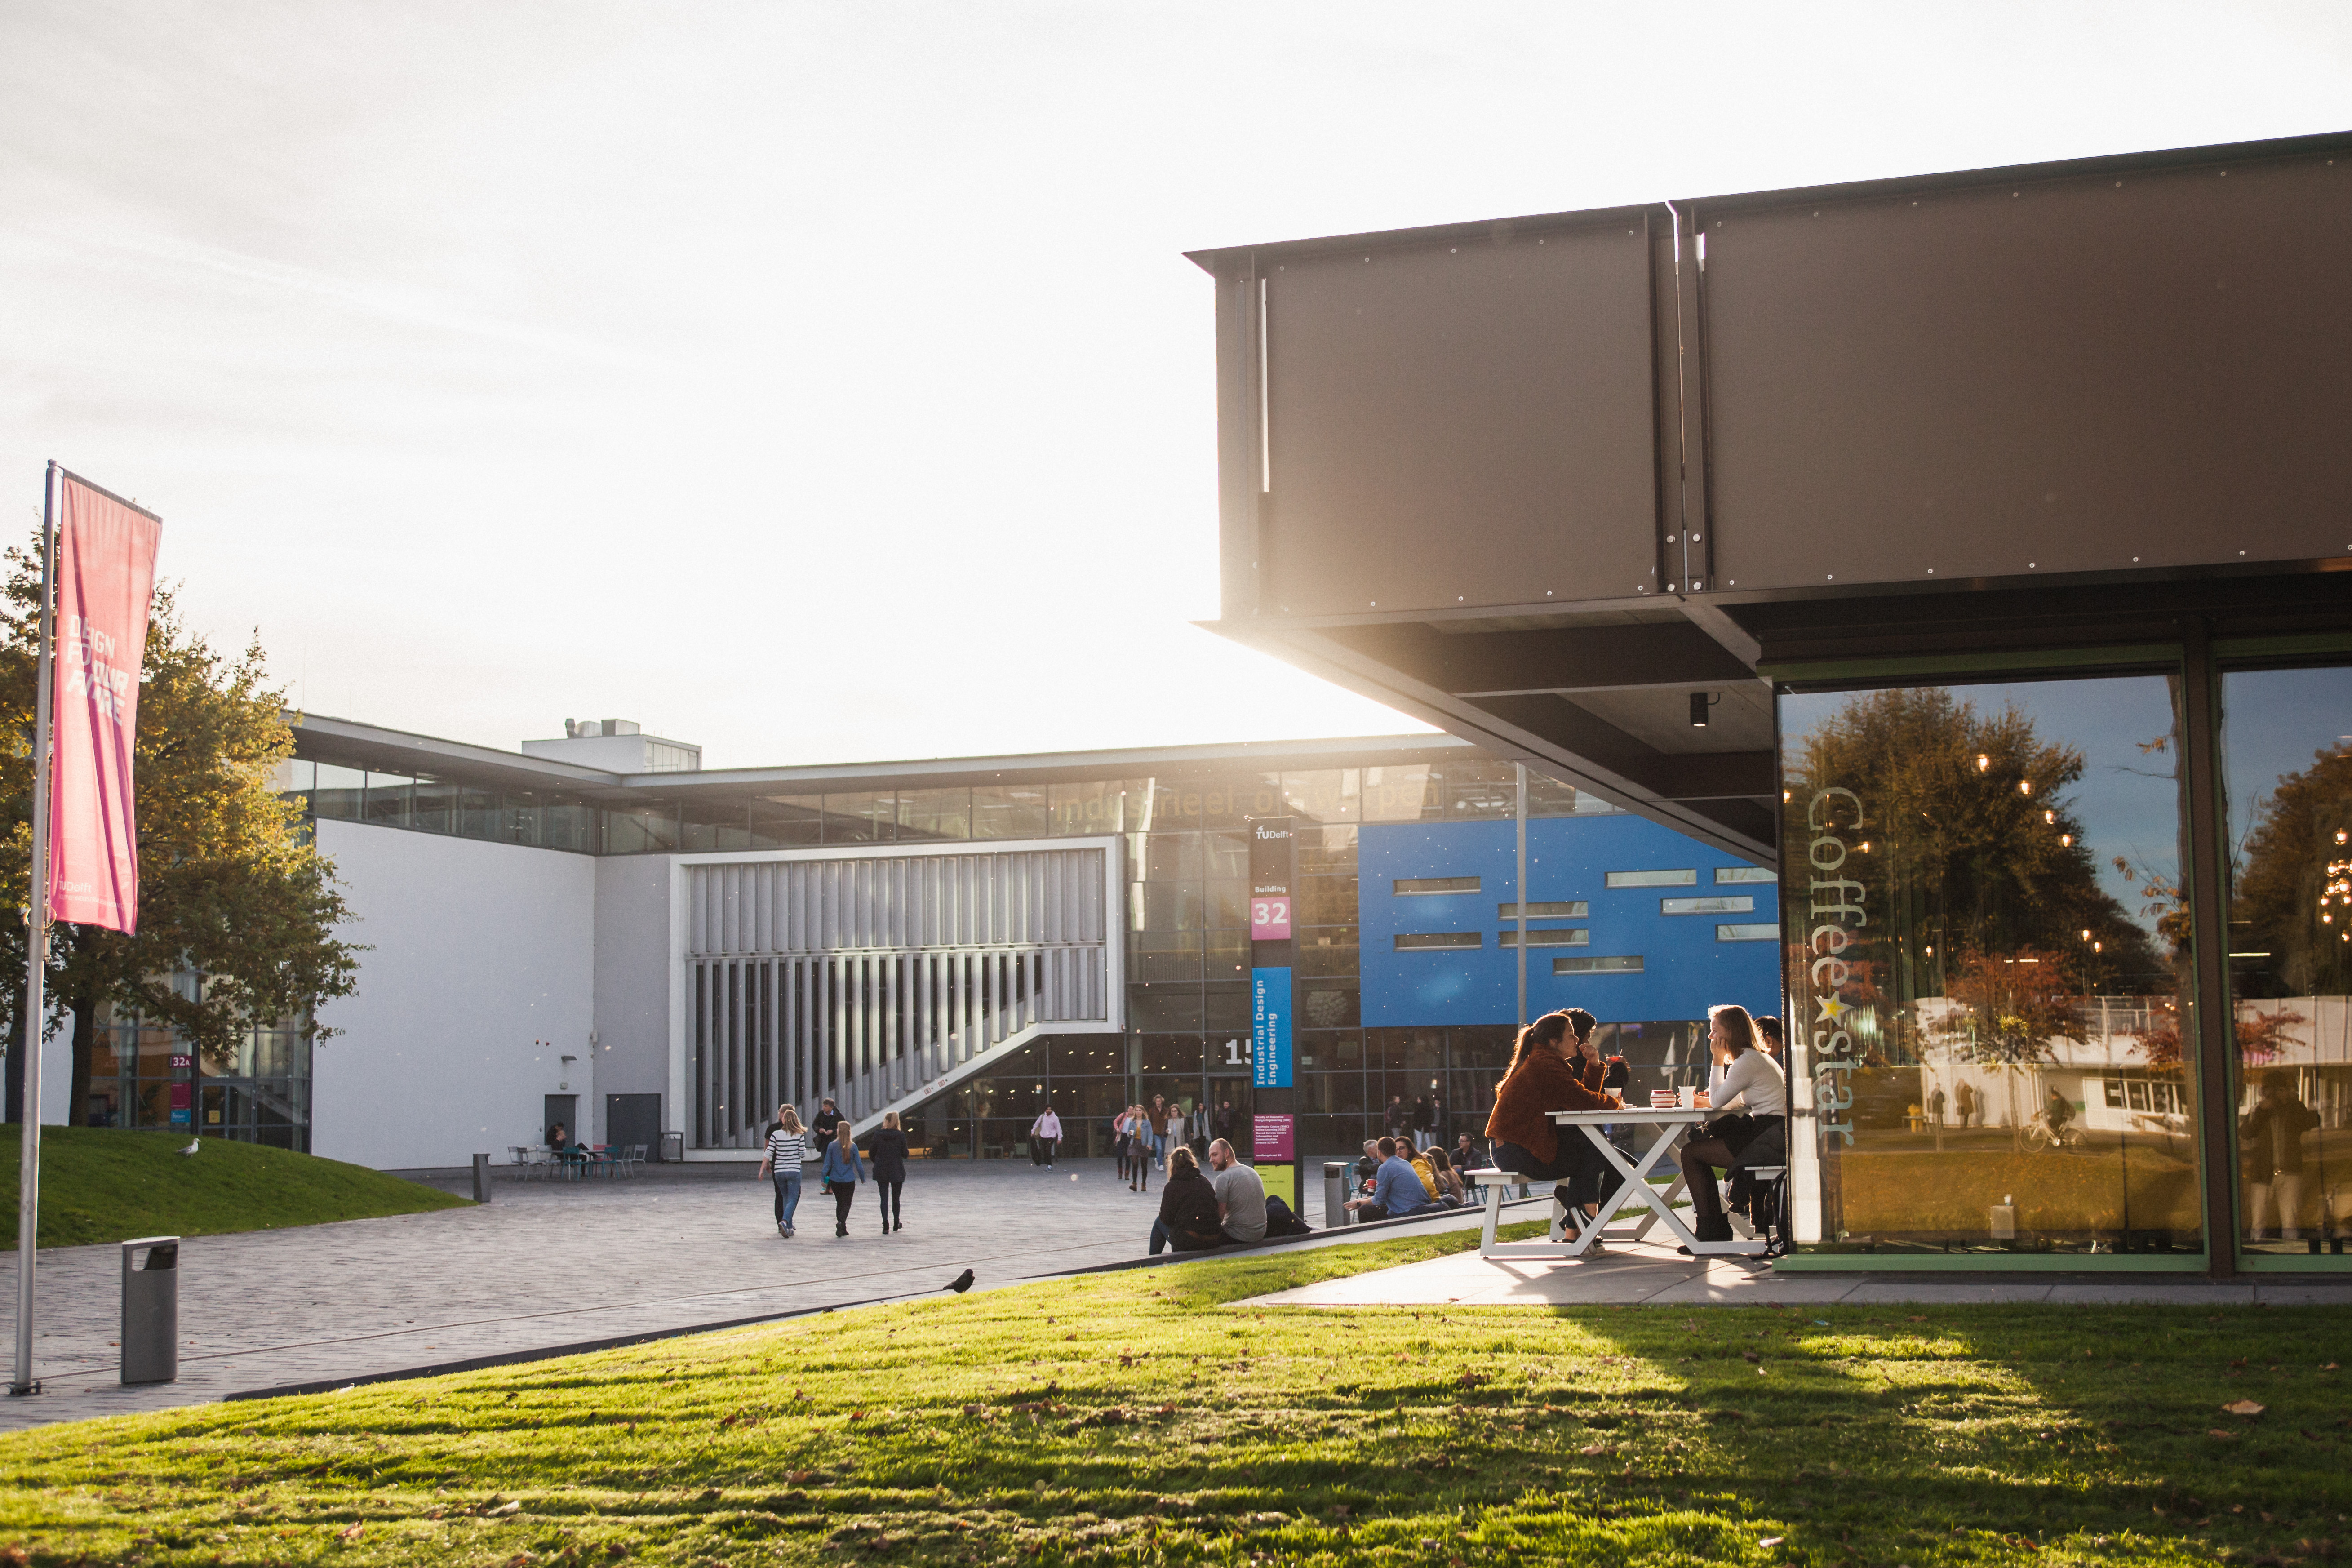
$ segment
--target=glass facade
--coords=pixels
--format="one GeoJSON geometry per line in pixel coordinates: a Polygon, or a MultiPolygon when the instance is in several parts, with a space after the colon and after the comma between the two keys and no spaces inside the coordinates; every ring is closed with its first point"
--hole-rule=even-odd
{"type": "MultiPolygon", "coordinates": [[[[108,1008],[101,1009],[93,1046],[89,1101],[83,1109],[84,1125],[186,1131],[194,1135],[224,1137],[307,1152],[310,1142],[311,1048],[298,1027],[277,1027],[249,1030],[231,1050],[194,1052],[173,1029],[108,1008]]],[[[196,982],[184,974],[176,983],[184,988],[196,982]]]]}
{"type": "Polygon", "coordinates": [[[2202,1253],[2194,1044],[2183,1044],[2192,967],[2182,880],[2181,736],[2177,678],[2145,676],[1885,688],[1782,696],[1784,929],[1795,1099],[1814,1119],[1790,1143],[1798,1239],[1813,1250],[1879,1254],[2202,1253]]]}
{"type": "Polygon", "coordinates": [[[2228,936],[2234,1047],[2230,1062],[2239,1247],[2249,1263],[2315,1256],[2341,1268],[2352,1224],[2352,666],[2230,671],[2221,679],[2229,891],[2228,936]]]}

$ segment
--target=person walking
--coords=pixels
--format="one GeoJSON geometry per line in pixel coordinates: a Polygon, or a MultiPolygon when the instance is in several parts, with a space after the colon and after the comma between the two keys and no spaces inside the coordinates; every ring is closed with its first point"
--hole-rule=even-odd
{"type": "Polygon", "coordinates": [[[1431,1101],[1427,1096],[1419,1096],[1413,1102],[1411,1112],[1412,1131],[1416,1152],[1425,1152],[1431,1144],[1433,1121],[1431,1101]]]}
{"type": "Polygon", "coordinates": [[[1132,1168],[1133,1137],[1131,1127],[1135,1107],[1129,1106],[1122,1110],[1112,1121],[1113,1148],[1117,1163],[1118,1179],[1128,1183],[1133,1191],[1132,1168]]]}
{"type": "Polygon", "coordinates": [[[1162,1096],[1155,1095],[1144,1116],[1147,1138],[1148,1162],[1143,1177],[1143,1191],[1149,1192],[1149,1177],[1152,1168],[1163,1169],[1171,1148],[1176,1115],[1162,1096]]]}
{"type": "Polygon", "coordinates": [[[903,1229],[902,1194],[909,1144],[898,1111],[885,1112],[881,1128],[868,1136],[866,1148],[880,1205],[883,1234],[903,1229]]]}
{"type": "Polygon", "coordinates": [[[836,1237],[847,1237],[847,1221],[857,1185],[864,1178],[860,1152],[846,1124],[838,1124],[837,1135],[824,1146],[822,1179],[836,1203],[836,1237]]]}
{"type": "Polygon", "coordinates": [[[1053,1168],[1058,1143],[1063,1135],[1063,1130],[1057,1115],[1049,1103],[1033,1123],[1030,1133],[1034,1163],[1040,1163],[1046,1168],[1053,1168]]]}
{"type": "Polygon", "coordinates": [[[775,1196],[775,1221],[779,1236],[789,1240],[794,1234],[793,1221],[802,1193],[807,1142],[805,1131],[795,1108],[787,1103],[778,1107],[777,1119],[769,1131],[758,1176],[772,1180],[775,1196]]]}

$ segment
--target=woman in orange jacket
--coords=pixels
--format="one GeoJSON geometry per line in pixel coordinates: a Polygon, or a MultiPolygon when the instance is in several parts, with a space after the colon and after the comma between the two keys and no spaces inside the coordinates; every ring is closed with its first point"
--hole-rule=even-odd
{"type": "Polygon", "coordinates": [[[1553,1180],[1564,1223],[1579,1212],[1589,1217],[1597,1212],[1601,1158],[1580,1130],[1560,1128],[1549,1119],[1551,1111],[1622,1109],[1622,1101],[1602,1089],[1605,1064],[1588,1043],[1596,1020],[1579,1007],[1544,1015],[1520,1032],[1510,1064],[1496,1090],[1495,1106],[1486,1127],[1496,1166],[1535,1180],[1553,1180]]]}

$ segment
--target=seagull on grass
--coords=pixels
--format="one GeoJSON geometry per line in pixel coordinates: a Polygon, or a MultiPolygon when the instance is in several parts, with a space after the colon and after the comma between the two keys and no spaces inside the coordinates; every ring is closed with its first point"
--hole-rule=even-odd
{"type": "Polygon", "coordinates": [[[184,1147],[177,1150],[176,1153],[182,1156],[194,1156],[200,1150],[200,1139],[192,1138],[191,1142],[184,1147]]]}

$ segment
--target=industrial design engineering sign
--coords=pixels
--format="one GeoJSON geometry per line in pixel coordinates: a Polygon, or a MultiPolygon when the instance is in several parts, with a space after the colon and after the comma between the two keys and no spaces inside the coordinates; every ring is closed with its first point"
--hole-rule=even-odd
{"type": "Polygon", "coordinates": [[[1253,1031],[1251,1058],[1253,1087],[1286,1089],[1293,1086],[1292,997],[1292,970],[1287,967],[1252,970],[1253,1031]]]}

